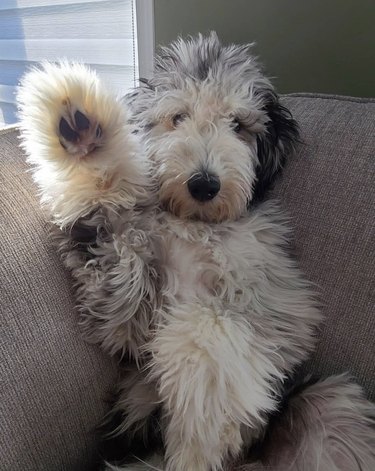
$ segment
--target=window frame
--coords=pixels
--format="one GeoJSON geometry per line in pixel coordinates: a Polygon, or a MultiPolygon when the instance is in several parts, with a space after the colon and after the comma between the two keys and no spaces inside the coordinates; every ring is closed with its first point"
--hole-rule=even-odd
{"type": "Polygon", "coordinates": [[[154,10],[154,0],[135,0],[136,33],[138,49],[138,66],[139,78],[150,78],[153,72],[155,45],[155,33],[154,10]]]}

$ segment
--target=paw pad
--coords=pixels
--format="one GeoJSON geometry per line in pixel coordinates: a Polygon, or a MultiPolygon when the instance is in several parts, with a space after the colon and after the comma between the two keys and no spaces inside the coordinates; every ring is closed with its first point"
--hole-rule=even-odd
{"type": "Polygon", "coordinates": [[[68,153],[77,155],[81,157],[86,155],[91,152],[97,147],[101,145],[102,135],[102,128],[95,120],[91,119],[78,109],[73,113],[69,113],[69,115],[61,117],[58,128],[60,141],[61,144],[68,153]]]}
{"type": "Polygon", "coordinates": [[[78,110],[77,110],[74,116],[75,121],[77,129],[80,131],[88,129],[90,126],[90,122],[88,118],[82,113],[78,110]]]}
{"type": "Polygon", "coordinates": [[[79,134],[71,128],[65,118],[61,118],[59,125],[59,131],[61,136],[66,140],[70,142],[77,142],[79,138],[79,134]]]}

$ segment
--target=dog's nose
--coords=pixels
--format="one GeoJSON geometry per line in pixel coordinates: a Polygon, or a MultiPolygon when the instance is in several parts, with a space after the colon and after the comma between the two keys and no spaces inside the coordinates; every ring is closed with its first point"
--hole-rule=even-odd
{"type": "Polygon", "coordinates": [[[198,201],[203,202],[210,201],[216,196],[220,189],[220,181],[218,177],[205,173],[193,176],[188,182],[188,188],[190,193],[192,197],[198,201]]]}

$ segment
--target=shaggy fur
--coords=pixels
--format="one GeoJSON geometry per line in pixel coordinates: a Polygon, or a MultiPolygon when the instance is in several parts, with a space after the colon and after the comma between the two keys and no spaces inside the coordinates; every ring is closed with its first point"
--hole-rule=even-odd
{"type": "Polygon", "coordinates": [[[321,319],[310,286],[286,251],[290,235],[287,221],[274,202],[260,203],[298,138],[297,125],[277,97],[246,46],[222,47],[215,34],[177,43],[163,50],[156,63],[154,77],[122,102],[110,96],[93,72],[78,64],[43,64],[24,78],[19,91],[22,141],[41,191],[42,201],[58,230],[56,236],[63,259],[76,281],[81,324],[86,337],[113,355],[129,356],[137,365],[125,374],[117,392],[117,400],[107,421],[115,427],[106,439],[129,455],[123,461],[114,453],[119,468],[108,464],[108,469],[162,469],[168,471],[218,471],[230,465],[246,450],[265,439],[262,456],[249,455],[255,470],[375,470],[373,418],[374,408],[361,397],[359,388],[335,377],[297,394],[271,431],[266,433],[267,417],[278,409],[285,379],[313,350],[315,329],[321,319]],[[159,446],[155,457],[137,455],[151,453],[154,442],[159,446]],[[161,438],[164,444],[164,456],[160,454],[161,438]]]}

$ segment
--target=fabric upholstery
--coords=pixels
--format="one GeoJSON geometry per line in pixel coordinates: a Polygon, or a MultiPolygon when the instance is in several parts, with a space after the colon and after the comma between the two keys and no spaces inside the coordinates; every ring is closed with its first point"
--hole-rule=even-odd
{"type": "Polygon", "coordinates": [[[48,239],[48,227],[40,210],[34,186],[20,150],[16,132],[0,135],[0,220],[1,228],[0,281],[1,285],[0,312],[1,331],[0,340],[0,468],[4,471],[79,471],[94,469],[95,443],[94,429],[105,413],[105,399],[115,379],[115,369],[110,360],[95,348],[86,344],[81,338],[78,330],[70,279],[48,239]]]}
{"type": "MultiPolygon", "coordinates": [[[[116,374],[114,364],[97,349],[84,343],[80,338],[70,280],[48,239],[48,227],[40,210],[34,186],[21,152],[17,147],[16,132],[0,134],[0,220],[2,232],[0,262],[1,303],[0,370],[0,414],[1,418],[0,447],[1,469],[5,471],[83,471],[93,469],[95,442],[93,430],[105,411],[103,399],[113,383],[116,374]]],[[[288,165],[274,192],[291,216],[295,231],[296,257],[308,277],[319,286],[326,319],[318,349],[307,369],[320,374],[350,371],[366,389],[369,396],[375,399],[374,349],[375,325],[373,291],[374,241],[373,224],[374,192],[373,188],[374,172],[375,101],[305,94],[284,97],[283,101],[292,111],[301,126],[303,143],[288,165]]]]}
{"type": "Polygon", "coordinates": [[[317,284],[326,321],[321,331],[318,349],[306,369],[318,375],[326,375],[348,371],[364,386],[369,397],[375,400],[375,286],[374,282],[375,254],[374,212],[375,206],[375,100],[307,94],[296,95],[283,98],[283,104],[290,108],[296,120],[300,123],[303,143],[299,146],[297,154],[287,165],[274,193],[281,199],[282,205],[290,214],[295,231],[296,255],[300,265],[310,280],[317,284]]]}

